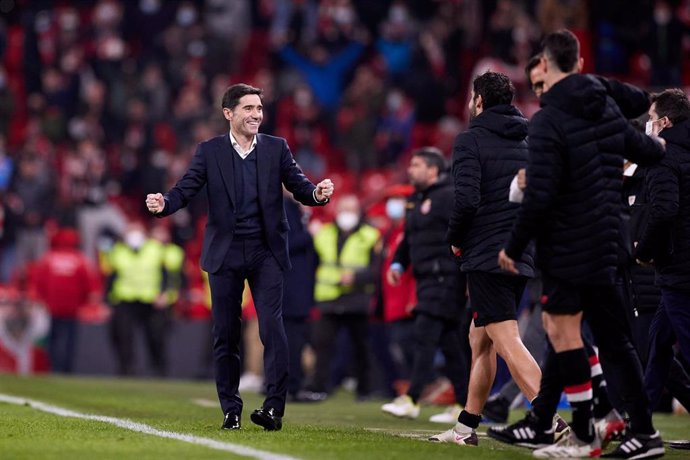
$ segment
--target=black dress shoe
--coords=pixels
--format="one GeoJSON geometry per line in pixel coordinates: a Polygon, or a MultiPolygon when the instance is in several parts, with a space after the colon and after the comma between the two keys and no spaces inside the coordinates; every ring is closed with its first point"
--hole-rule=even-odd
{"type": "Polygon", "coordinates": [[[277,411],[273,408],[265,408],[263,407],[254,411],[251,415],[251,421],[256,424],[263,427],[266,431],[279,431],[282,427],[282,416],[278,415],[277,411]]]}
{"type": "Polygon", "coordinates": [[[227,430],[239,430],[241,427],[240,416],[236,414],[228,413],[224,416],[224,420],[221,428],[227,430]]]}

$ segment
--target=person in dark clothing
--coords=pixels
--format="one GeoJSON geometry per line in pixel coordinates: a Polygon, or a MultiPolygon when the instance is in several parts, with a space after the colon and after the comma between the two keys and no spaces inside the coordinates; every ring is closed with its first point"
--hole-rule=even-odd
{"type": "Polygon", "coordinates": [[[527,121],[512,103],[515,91],[508,77],[500,73],[487,72],[474,79],[470,109],[471,122],[468,130],[456,137],[453,155],[454,203],[450,217],[446,238],[455,256],[460,256],[460,268],[467,276],[470,301],[473,312],[473,323],[470,329],[472,360],[467,403],[454,427],[429,440],[477,445],[477,437],[475,431],[481,420],[481,412],[490,392],[496,372],[496,353],[503,357],[522,392],[531,401],[538,393],[541,374],[539,366],[521,341],[517,325],[516,308],[521,299],[528,278],[534,275],[532,255],[528,250],[518,262],[519,276],[505,275],[496,263],[496,257],[510,230],[519,205],[509,202],[507,194],[511,181],[520,168],[524,167],[527,159],[527,121]]]}
{"type": "MultiPolygon", "coordinates": [[[[579,74],[582,65],[577,38],[566,29],[546,35],[540,64],[544,72],[544,93],[541,99],[542,110],[533,117],[529,131],[529,155],[525,196],[506,246],[499,254],[499,265],[508,272],[519,273],[515,263],[532,239],[536,238],[537,260],[543,275],[547,301],[543,306],[545,327],[550,343],[544,367],[539,398],[545,397],[544,389],[552,385],[563,387],[573,411],[572,432],[565,441],[536,450],[536,457],[589,457],[601,454],[601,445],[593,426],[591,372],[581,335],[583,311],[599,348],[604,368],[610,367],[621,379],[619,392],[631,420],[630,432],[618,448],[605,456],[616,458],[645,458],[662,454],[664,450],[660,435],[653,427],[642,385],[641,365],[632,344],[619,287],[620,246],[622,242],[622,175],[623,155],[641,165],[653,164],[663,157],[662,145],[634,129],[625,119],[604,86],[595,77],[579,74]]],[[[556,410],[558,399],[540,405],[524,423],[547,443],[552,439],[551,418],[556,410]]]]}
{"type": "MultiPolygon", "coordinates": [[[[585,334],[583,339],[589,360],[592,380],[593,400],[593,412],[595,420],[595,427],[603,445],[626,427],[618,409],[622,410],[622,404],[615,394],[609,395],[597,352],[591,342],[591,335],[585,334]]],[[[605,87],[608,95],[612,97],[626,118],[636,118],[647,112],[650,104],[648,92],[631,85],[597,76],[597,80],[605,87]]],[[[506,443],[534,447],[542,444],[543,439],[527,439],[523,436],[524,430],[520,430],[522,420],[515,424],[505,427],[492,427],[487,430],[488,435],[506,443]]],[[[501,397],[506,393],[510,395],[511,387],[502,387],[498,396],[493,395],[484,407],[484,416],[505,423],[508,417],[511,398],[501,397]]],[[[540,61],[542,54],[533,57],[527,65],[525,70],[536,97],[542,97],[544,84],[544,74],[540,61]]],[[[522,202],[526,181],[523,168],[511,184],[510,201],[522,202]]],[[[543,397],[537,399],[534,404],[542,404],[547,401],[560,398],[563,387],[542,387],[539,392],[543,397]],[[550,396],[547,392],[553,392],[550,396]]],[[[539,327],[527,330],[523,336],[523,341],[531,352],[535,354],[528,344],[536,341],[529,337],[538,333],[541,339],[539,343],[543,346],[544,331],[541,325],[541,308],[539,308],[539,327]]],[[[622,265],[626,273],[630,263],[631,252],[621,250],[623,259],[622,265]]],[[[621,287],[625,288],[624,297],[629,299],[628,284],[624,283],[621,287]]],[[[608,374],[607,378],[617,378],[608,374]]],[[[626,307],[626,312],[632,311],[626,307]]],[[[544,363],[542,358],[540,364],[544,363]]]]}
{"type": "Polygon", "coordinates": [[[284,285],[289,287],[283,291],[283,321],[287,338],[289,351],[289,365],[287,389],[289,400],[295,402],[316,402],[322,399],[319,394],[302,390],[303,373],[302,366],[302,353],[308,341],[309,331],[309,315],[314,303],[314,296],[315,274],[317,259],[313,244],[313,239],[307,228],[308,216],[300,204],[286,194],[284,200],[286,215],[289,227],[288,235],[289,241],[289,255],[293,268],[285,272],[284,279],[284,285]]]}
{"type": "Polygon", "coordinates": [[[457,270],[456,264],[444,243],[444,237],[453,200],[453,188],[447,177],[445,163],[442,153],[434,147],[426,147],[415,152],[408,168],[408,176],[416,191],[408,200],[404,237],[397,250],[387,274],[389,282],[395,285],[399,283],[407,267],[412,265],[417,289],[417,304],[414,309],[414,333],[415,352],[410,387],[407,393],[380,408],[385,412],[398,417],[417,418],[420,410],[418,402],[425,384],[431,380],[435,352],[440,345],[446,359],[447,376],[453,385],[457,404],[444,413],[432,416],[432,422],[450,416],[453,421],[458,415],[467,398],[467,388],[469,368],[467,336],[469,321],[463,321],[465,315],[465,276],[457,270]]]}
{"type": "MultiPolygon", "coordinates": [[[[647,367],[650,343],[649,338],[651,326],[661,301],[661,292],[659,287],[655,285],[655,270],[652,265],[636,263],[633,256],[634,244],[642,238],[649,218],[651,204],[649,200],[645,179],[649,168],[642,168],[633,163],[627,162],[624,168],[624,201],[629,205],[630,252],[630,261],[628,265],[629,289],[629,297],[630,305],[627,311],[631,318],[634,341],[643,367],[647,367]]],[[[677,357],[672,356],[667,379],[665,385],[668,392],[682,404],[686,409],[690,408],[690,377],[677,357]]],[[[660,388],[656,387],[654,391],[654,396],[650,395],[650,410],[659,408],[658,395],[660,388]]],[[[646,384],[648,395],[651,387],[646,384]]],[[[659,383],[664,381],[660,378],[659,383]]]]}
{"type": "Polygon", "coordinates": [[[641,238],[636,246],[635,256],[640,261],[654,264],[656,271],[656,282],[661,291],[661,303],[650,325],[649,338],[649,353],[645,377],[645,385],[652,407],[657,403],[668,376],[673,357],[673,345],[677,341],[682,355],[686,362],[690,362],[690,102],[682,89],[670,89],[653,96],[649,112],[648,133],[662,137],[666,141],[667,151],[662,161],[650,169],[646,178],[650,205],[648,221],[641,238]]]}

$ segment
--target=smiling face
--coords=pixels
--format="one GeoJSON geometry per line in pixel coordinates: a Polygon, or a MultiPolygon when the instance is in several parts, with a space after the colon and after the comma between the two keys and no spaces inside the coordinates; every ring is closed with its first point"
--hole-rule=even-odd
{"type": "Polygon", "coordinates": [[[258,133],[259,127],[263,119],[263,108],[261,98],[255,94],[250,94],[241,97],[234,109],[224,108],[223,113],[225,117],[230,123],[231,130],[234,136],[239,137],[251,138],[258,133]]]}

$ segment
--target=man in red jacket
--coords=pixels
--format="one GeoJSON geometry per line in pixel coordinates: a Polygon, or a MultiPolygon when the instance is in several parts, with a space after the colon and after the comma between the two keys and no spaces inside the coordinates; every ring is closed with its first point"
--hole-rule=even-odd
{"type": "Polygon", "coordinates": [[[100,283],[95,270],[85,256],[78,248],[79,240],[78,233],[72,229],[61,229],[53,236],[50,250],[39,259],[31,270],[29,279],[30,289],[33,295],[45,304],[51,315],[51,323],[49,339],[49,353],[53,372],[72,373],[77,336],[77,313],[80,307],[92,301],[97,301],[100,295],[100,283]]]}

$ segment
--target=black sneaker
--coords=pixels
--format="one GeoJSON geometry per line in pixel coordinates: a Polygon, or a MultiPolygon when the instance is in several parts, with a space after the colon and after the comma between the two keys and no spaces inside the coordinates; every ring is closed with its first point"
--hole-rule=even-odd
{"type": "Polygon", "coordinates": [[[536,419],[532,412],[527,412],[525,418],[513,424],[502,427],[491,427],[487,429],[488,436],[504,443],[535,449],[546,447],[554,443],[554,430],[552,428],[547,431],[542,430],[537,427],[536,419]]]}
{"type": "Polygon", "coordinates": [[[495,423],[506,423],[508,419],[510,406],[510,402],[504,398],[499,396],[496,396],[487,400],[482,411],[482,415],[487,421],[495,423]]]}
{"type": "Polygon", "coordinates": [[[661,437],[658,431],[652,435],[632,434],[628,435],[614,451],[600,456],[603,458],[615,458],[635,460],[640,459],[649,459],[661,457],[665,454],[665,451],[661,437]]]}

